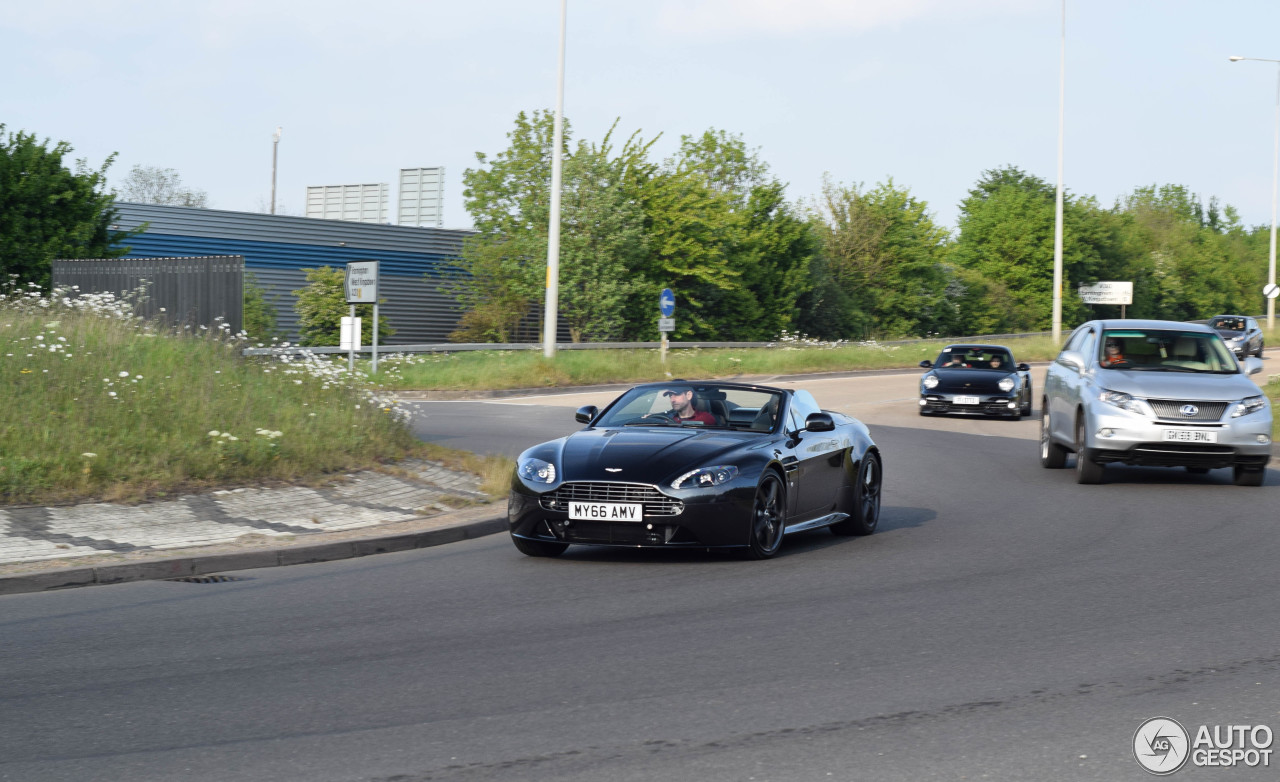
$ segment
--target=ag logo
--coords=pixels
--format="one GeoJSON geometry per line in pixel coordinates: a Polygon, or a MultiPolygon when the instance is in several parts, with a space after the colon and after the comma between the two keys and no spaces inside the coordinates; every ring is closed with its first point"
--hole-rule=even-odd
{"type": "Polygon", "coordinates": [[[1155,775],[1168,775],[1177,771],[1187,762],[1189,746],[1189,736],[1181,724],[1171,718],[1156,717],[1147,720],[1140,725],[1134,736],[1133,743],[1133,751],[1136,760],[1145,770],[1155,775]]]}

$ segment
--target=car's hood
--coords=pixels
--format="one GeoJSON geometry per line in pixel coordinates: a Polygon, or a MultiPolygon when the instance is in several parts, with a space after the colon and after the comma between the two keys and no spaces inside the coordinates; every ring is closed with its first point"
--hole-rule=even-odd
{"type": "Polygon", "coordinates": [[[934,373],[940,383],[929,391],[959,393],[969,391],[976,393],[1000,393],[998,382],[1014,373],[1003,371],[964,369],[944,369],[934,373]]]}
{"type": "Polygon", "coordinates": [[[610,429],[584,429],[561,440],[559,464],[562,481],[604,480],[655,483],[670,477],[676,472],[717,464],[717,459],[730,451],[761,441],[763,434],[675,427],[652,427],[645,426],[610,429]]]}
{"type": "Polygon", "coordinates": [[[1217,333],[1224,339],[1238,338],[1244,335],[1244,331],[1230,330],[1217,330],[1217,333]]]}
{"type": "Polygon", "coordinates": [[[1231,401],[1260,394],[1259,388],[1244,374],[1197,374],[1176,372],[1129,370],[1098,370],[1096,382],[1101,387],[1143,398],[1204,401],[1231,401]]]}

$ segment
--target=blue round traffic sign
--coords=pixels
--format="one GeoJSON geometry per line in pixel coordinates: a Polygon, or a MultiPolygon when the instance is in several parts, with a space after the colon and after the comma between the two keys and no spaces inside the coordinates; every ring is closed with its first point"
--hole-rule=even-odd
{"type": "Polygon", "coordinates": [[[670,317],[674,314],[675,300],[674,294],[671,289],[667,288],[661,292],[659,301],[660,311],[663,317],[670,317]]]}

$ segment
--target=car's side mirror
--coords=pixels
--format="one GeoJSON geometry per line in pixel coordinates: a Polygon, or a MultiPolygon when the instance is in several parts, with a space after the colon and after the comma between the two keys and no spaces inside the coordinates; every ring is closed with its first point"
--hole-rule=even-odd
{"type": "Polygon", "coordinates": [[[805,422],[805,430],[811,432],[827,432],[832,431],[836,428],[834,422],[829,413],[823,412],[816,412],[808,415],[805,422]]]}
{"type": "Polygon", "coordinates": [[[927,360],[923,360],[919,363],[919,367],[924,368],[932,368],[933,364],[932,364],[931,360],[925,359],[927,360]]]}
{"type": "Polygon", "coordinates": [[[579,408],[575,414],[575,420],[580,423],[588,424],[598,415],[598,408],[592,405],[588,405],[579,408]]]}
{"type": "Polygon", "coordinates": [[[1247,357],[1244,362],[1244,369],[1247,375],[1251,375],[1259,373],[1263,370],[1264,366],[1262,360],[1256,357],[1247,357]]]}
{"type": "Polygon", "coordinates": [[[1057,358],[1057,362],[1079,371],[1083,371],[1086,365],[1085,356],[1077,351],[1063,351],[1057,358]]]}
{"type": "Polygon", "coordinates": [[[1030,371],[1030,366],[1026,363],[1020,363],[1016,365],[1017,371],[1030,371]]]}

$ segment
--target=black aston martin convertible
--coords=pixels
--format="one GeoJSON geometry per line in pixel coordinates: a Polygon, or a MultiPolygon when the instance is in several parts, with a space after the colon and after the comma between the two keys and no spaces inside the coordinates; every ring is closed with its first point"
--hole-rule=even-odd
{"type": "Polygon", "coordinates": [[[1033,395],[1030,367],[1024,363],[1016,363],[1008,347],[997,345],[950,345],[942,349],[936,362],[922,361],[919,366],[928,370],[921,378],[919,406],[920,415],[939,413],[962,413],[1019,418],[1031,414],[1033,395]]]}
{"type": "Polygon", "coordinates": [[[784,534],[823,527],[838,535],[865,535],[874,532],[880,513],[881,457],[864,423],[841,413],[821,410],[808,391],[729,383],[683,381],[640,385],[625,392],[602,410],[590,405],[577,410],[576,419],[587,427],[570,435],[532,447],[519,456],[509,498],[508,517],[513,543],[529,556],[558,556],[571,544],[669,548],[739,548],[750,558],[763,559],[778,553],[784,534]]]}

